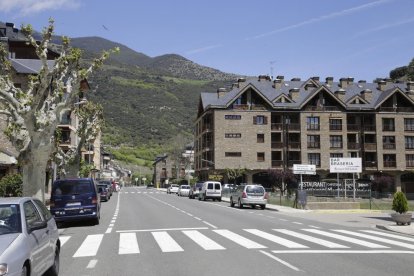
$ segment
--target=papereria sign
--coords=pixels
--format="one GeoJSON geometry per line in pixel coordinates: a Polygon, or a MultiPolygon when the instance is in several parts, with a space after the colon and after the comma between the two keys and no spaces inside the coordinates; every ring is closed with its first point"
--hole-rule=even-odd
{"type": "Polygon", "coordinates": [[[330,172],[333,173],[361,173],[362,171],[362,163],[361,158],[330,158],[330,172]]]}

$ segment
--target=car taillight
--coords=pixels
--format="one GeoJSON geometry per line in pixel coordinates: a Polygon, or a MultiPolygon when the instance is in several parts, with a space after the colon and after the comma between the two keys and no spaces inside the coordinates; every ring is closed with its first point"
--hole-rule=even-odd
{"type": "Polygon", "coordinates": [[[243,192],[242,194],[242,198],[247,198],[247,196],[246,192],[243,192]]]}
{"type": "Polygon", "coordinates": [[[269,197],[268,193],[266,192],[265,191],[264,198],[266,199],[270,198],[269,197]]]}
{"type": "Polygon", "coordinates": [[[97,198],[93,197],[92,200],[92,204],[97,204],[98,203],[97,198]]]}

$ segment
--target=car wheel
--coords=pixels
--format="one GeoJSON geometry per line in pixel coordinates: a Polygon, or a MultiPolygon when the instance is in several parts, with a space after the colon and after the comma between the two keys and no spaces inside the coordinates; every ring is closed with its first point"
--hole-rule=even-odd
{"type": "Polygon", "coordinates": [[[52,265],[46,273],[45,275],[48,276],[58,276],[59,272],[60,262],[60,253],[59,248],[56,248],[55,252],[54,261],[53,265],[52,265]]]}
{"type": "Polygon", "coordinates": [[[260,206],[263,211],[266,207],[266,205],[262,205],[260,206]]]}
{"type": "Polygon", "coordinates": [[[243,203],[242,205],[240,198],[238,201],[238,205],[239,209],[242,209],[243,207],[243,203]]]}
{"type": "Polygon", "coordinates": [[[203,201],[206,201],[206,194],[203,194],[203,201]]]}
{"type": "Polygon", "coordinates": [[[220,203],[222,199],[220,198],[218,198],[218,200],[220,203]]]}
{"type": "Polygon", "coordinates": [[[199,194],[198,196],[198,200],[201,201],[201,198],[199,194]]]}
{"type": "Polygon", "coordinates": [[[234,203],[232,197],[230,199],[230,207],[234,207],[235,204],[234,203]]]}
{"type": "Polygon", "coordinates": [[[29,271],[27,265],[24,265],[21,272],[21,276],[29,276],[29,271]]]}

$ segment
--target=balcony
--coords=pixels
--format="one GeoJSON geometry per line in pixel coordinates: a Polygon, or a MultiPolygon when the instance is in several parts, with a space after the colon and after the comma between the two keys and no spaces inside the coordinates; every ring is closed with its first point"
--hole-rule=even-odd
{"type": "Polygon", "coordinates": [[[271,144],[271,148],[274,149],[282,149],[283,147],[283,142],[272,142],[271,144]]]}
{"type": "Polygon", "coordinates": [[[375,132],[376,130],[376,125],[372,124],[368,124],[370,125],[363,125],[362,128],[363,131],[368,131],[375,132]]]}
{"type": "Polygon", "coordinates": [[[284,164],[283,160],[272,160],[272,167],[283,167],[283,162],[284,164]]]}
{"type": "Polygon", "coordinates": [[[301,143],[299,142],[288,142],[288,148],[291,149],[300,149],[301,147],[301,143]]]}
{"type": "Polygon", "coordinates": [[[272,123],[271,126],[271,130],[278,131],[282,131],[283,129],[283,124],[281,123],[272,123]]]}
{"type": "Polygon", "coordinates": [[[300,131],[300,124],[298,123],[291,123],[287,125],[288,129],[288,130],[293,131],[300,131]]]}
{"type": "Polygon", "coordinates": [[[335,106],[307,106],[305,110],[308,111],[340,111],[339,107],[335,106]]]}
{"type": "Polygon", "coordinates": [[[383,131],[395,131],[395,125],[393,124],[383,124],[383,131]]]}
{"type": "Polygon", "coordinates": [[[360,143],[352,142],[348,142],[348,149],[357,150],[361,149],[360,148],[360,143]]]}
{"type": "Polygon", "coordinates": [[[383,145],[383,149],[396,149],[396,144],[394,143],[384,143],[383,145]]]}
{"type": "Polygon", "coordinates": [[[301,164],[301,160],[290,160],[289,159],[288,164],[289,167],[293,167],[294,164],[301,164]]]}
{"type": "Polygon", "coordinates": [[[396,161],[384,161],[384,167],[387,168],[395,168],[396,166],[396,161]]]}
{"type": "Polygon", "coordinates": [[[364,150],[372,150],[376,151],[377,149],[377,144],[375,143],[364,143],[364,150]]]}
{"type": "Polygon", "coordinates": [[[365,168],[377,168],[377,161],[365,161],[364,164],[365,168]]]}

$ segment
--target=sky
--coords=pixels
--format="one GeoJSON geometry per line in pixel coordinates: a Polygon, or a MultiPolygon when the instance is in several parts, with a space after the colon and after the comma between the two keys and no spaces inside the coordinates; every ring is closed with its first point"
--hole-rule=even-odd
{"type": "Polygon", "coordinates": [[[198,64],[218,69],[224,72],[249,76],[268,75],[274,76],[283,75],[287,79],[298,77],[305,79],[319,75],[322,81],[327,77],[333,77],[337,80],[342,77],[353,77],[357,80],[366,80],[370,82],[376,78],[388,77],[391,70],[408,64],[414,57],[414,0],[227,0],[119,0],[115,1],[103,0],[0,0],[0,21],[14,23],[18,29],[23,24],[30,24],[37,30],[42,30],[48,23],[49,18],[55,19],[55,34],[73,37],[99,36],[121,44],[152,57],[168,54],[178,54],[198,64]]]}

